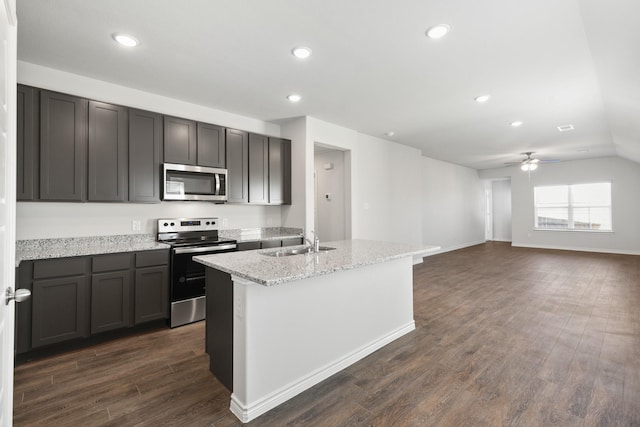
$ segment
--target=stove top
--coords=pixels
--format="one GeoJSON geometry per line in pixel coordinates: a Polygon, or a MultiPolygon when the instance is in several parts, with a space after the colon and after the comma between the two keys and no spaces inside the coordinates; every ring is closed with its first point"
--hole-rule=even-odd
{"type": "Polygon", "coordinates": [[[161,242],[169,244],[176,247],[185,246],[216,245],[228,243],[235,243],[235,240],[227,239],[220,239],[218,235],[218,230],[217,226],[218,218],[178,218],[176,219],[159,219],[157,240],[161,242]]]}

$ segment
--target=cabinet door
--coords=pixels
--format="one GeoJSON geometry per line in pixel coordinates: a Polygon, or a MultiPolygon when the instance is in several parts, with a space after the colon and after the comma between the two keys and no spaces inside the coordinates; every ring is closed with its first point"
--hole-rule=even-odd
{"type": "Polygon", "coordinates": [[[225,129],[219,126],[202,123],[197,123],[197,165],[220,168],[225,168],[226,159],[225,158],[226,145],[225,140],[225,129]]]}
{"type": "Polygon", "coordinates": [[[161,176],[160,172],[162,160],[162,118],[160,114],[139,110],[129,109],[129,202],[160,203],[161,176]]]}
{"type": "Polygon", "coordinates": [[[291,204],[291,142],[288,140],[270,137],[269,140],[269,151],[268,155],[269,163],[269,203],[278,205],[281,204],[291,204]]]}
{"type": "Polygon", "coordinates": [[[164,116],[164,162],[180,164],[196,165],[197,155],[196,132],[196,122],[189,120],[174,117],[164,116]]]}
{"type": "Polygon", "coordinates": [[[17,195],[16,193],[17,200],[38,200],[39,171],[37,139],[38,135],[38,93],[37,89],[28,86],[18,85],[17,90],[17,195]]]}
{"type": "Polygon", "coordinates": [[[262,204],[266,204],[269,200],[268,175],[269,171],[268,158],[268,137],[256,134],[249,134],[249,141],[249,203],[262,204]]]}
{"type": "Polygon", "coordinates": [[[282,242],[282,246],[284,247],[288,246],[292,246],[304,244],[304,239],[300,237],[298,238],[293,238],[283,239],[282,242]]]}
{"type": "Polygon", "coordinates": [[[123,202],[128,199],[127,177],[128,173],[128,126],[127,111],[125,107],[118,106],[90,100],[89,105],[88,159],[88,201],[123,202]]]}
{"type": "Polygon", "coordinates": [[[91,290],[91,334],[127,327],[131,325],[130,307],[131,295],[131,275],[130,270],[112,272],[96,274],[92,275],[91,290]]]}
{"type": "Polygon", "coordinates": [[[32,306],[32,344],[33,348],[81,337],[87,336],[87,276],[75,276],[36,281],[33,283],[32,306]]]}
{"type": "Polygon", "coordinates": [[[169,286],[168,281],[168,267],[164,266],[137,269],[135,280],[135,294],[134,301],[135,324],[143,323],[149,321],[168,318],[168,290],[169,286]]]}
{"type": "Polygon", "coordinates": [[[40,91],[40,199],[52,201],[81,201],[85,199],[86,171],[87,119],[88,101],[77,97],[46,91],[40,91]]]}
{"type": "Polygon", "coordinates": [[[249,190],[248,175],[248,133],[242,131],[230,129],[226,129],[226,158],[228,186],[228,203],[247,203],[249,199],[248,190],[249,190]]]}

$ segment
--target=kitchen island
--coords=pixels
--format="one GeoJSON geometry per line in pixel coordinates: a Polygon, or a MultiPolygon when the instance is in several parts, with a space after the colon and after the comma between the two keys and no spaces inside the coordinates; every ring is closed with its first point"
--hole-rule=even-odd
{"type": "Polygon", "coordinates": [[[211,370],[232,392],[230,409],[242,422],[248,422],[414,329],[413,308],[413,264],[421,262],[423,257],[440,249],[433,246],[421,246],[366,240],[350,240],[324,243],[333,250],[287,256],[269,256],[276,252],[285,255],[285,248],[200,256],[193,259],[207,266],[207,337],[206,349],[211,359],[211,370]]]}

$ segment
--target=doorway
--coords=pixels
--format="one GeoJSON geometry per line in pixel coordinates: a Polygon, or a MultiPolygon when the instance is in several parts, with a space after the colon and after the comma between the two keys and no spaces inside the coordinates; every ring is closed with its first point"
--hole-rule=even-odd
{"type": "Polygon", "coordinates": [[[314,225],[317,236],[323,241],[345,240],[351,237],[350,223],[351,219],[350,212],[350,151],[319,143],[314,143],[314,225]]]}
{"type": "Polygon", "coordinates": [[[485,236],[486,240],[512,242],[512,218],[511,195],[511,183],[510,179],[499,179],[485,182],[486,217],[485,236]]]}

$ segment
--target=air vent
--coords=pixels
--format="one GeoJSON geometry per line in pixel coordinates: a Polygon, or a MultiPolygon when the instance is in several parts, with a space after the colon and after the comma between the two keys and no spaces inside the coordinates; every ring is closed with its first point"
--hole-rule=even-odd
{"type": "Polygon", "coordinates": [[[557,127],[558,131],[563,132],[567,131],[571,131],[574,130],[574,126],[570,124],[566,125],[562,125],[557,127]]]}

